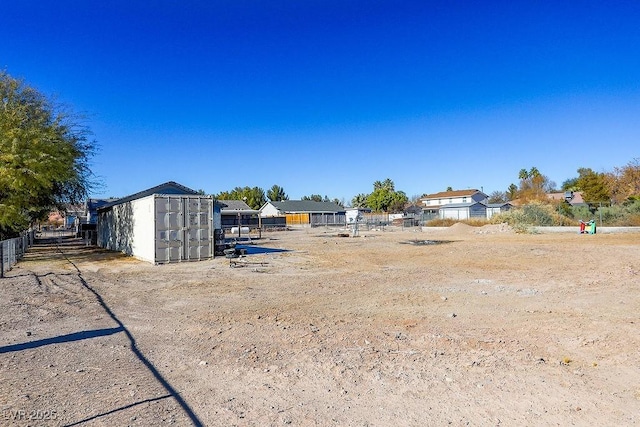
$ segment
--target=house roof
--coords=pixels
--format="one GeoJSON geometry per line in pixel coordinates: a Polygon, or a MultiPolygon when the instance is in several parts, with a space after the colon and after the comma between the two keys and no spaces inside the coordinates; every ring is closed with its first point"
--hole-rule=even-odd
{"type": "Polygon", "coordinates": [[[502,202],[500,203],[488,203],[485,205],[489,208],[501,208],[507,206],[511,206],[513,205],[509,202],[502,202]]]}
{"type": "Polygon", "coordinates": [[[93,198],[89,198],[85,203],[85,210],[96,210],[101,207],[108,204],[116,202],[116,201],[120,199],[116,198],[101,199],[93,198]]]}
{"type": "Polygon", "coordinates": [[[256,213],[259,211],[252,209],[242,200],[217,200],[218,203],[222,205],[221,212],[222,214],[229,213],[235,213],[233,214],[242,213],[256,213]]]}
{"type": "MultiPolygon", "coordinates": [[[[585,202],[582,195],[582,192],[576,191],[577,192],[573,192],[573,198],[570,202],[571,205],[584,204],[585,204],[585,202]]],[[[549,193],[548,192],[547,197],[552,200],[561,200],[561,201],[565,200],[565,192],[556,192],[554,193],[549,193]]]]}
{"type": "Polygon", "coordinates": [[[452,203],[444,205],[439,206],[440,211],[441,210],[448,209],[453,209],[470,207],[476,205],[480,205],[484,207],[487,205],[481,202],[467,202],[465,203],[452,203]]]}
{"type": "Polygon", "coordinates": [[[303,200],[289,200],[277,202],[275,201],[268,202],[280,211],[292,213],[330,213],[345,212],[344,208],[336,203],[332,202],[323,202],[303,200]]]}
{"type": "Polygon", "coordinates": [[[103,210],[130,201],[135,200],[155,194],[180,195],[198,195],[197,191],[196,191],[173,181],[169,181],[151,188],[139,192],[116,200],[99,207],[98,210],[103,210]]]}
{"type": "Polygon", "coordinates": [[[511,202],[495,203],[485,203],[481,201],[476,202],[455,203],[433,206],[433,205],[423,208],[424,211],[431,210],[435,210],[452,208],[454,209],[458,208],[469,207],[478,204],[484,206],[488,208],[501,208],[505,206],[512,206],[511,202]]]}
{"type": "Polygon", "coordinates": [[[464,190],[459,190],[447,191],[431,194],[425,194],[420,200],[432,199],[449,198],[456,197],[471,196],[477,193],[485,194],[480,191],[476,189],[468,189],[464,190]]]}

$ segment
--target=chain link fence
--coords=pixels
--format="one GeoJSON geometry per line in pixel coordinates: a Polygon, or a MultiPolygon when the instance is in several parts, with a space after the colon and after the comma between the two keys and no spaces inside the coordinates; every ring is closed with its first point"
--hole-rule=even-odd
{"type": "Polygon", "coordinates": [[[33,231],[21,233],[21,236],[14,238],[0,241],[0,278],[3,278],[6,272],[10,270],[24,255],[28,248],[33,245],[35,238],[35,232],[33,231]]]}

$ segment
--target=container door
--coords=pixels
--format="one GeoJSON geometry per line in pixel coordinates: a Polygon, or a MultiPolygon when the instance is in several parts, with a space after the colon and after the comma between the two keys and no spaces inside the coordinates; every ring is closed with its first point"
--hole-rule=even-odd
{"type": "Polygon", "coordinates": [[[184,243],[183,229],[184,219],[182,198],[173,196],[164,196],[156,198],[156,262],[163,263],[180,261],[182,258],[184,243]]]}
{"type": "Polygon", "coordinates": [[[184,239],[185,243],[184,248],[183,259],[188,260],[200,260],[210,258],[212,251],[212,233],[211,224],[212,204],[213,202],[211,198],[197,197],[186,198],[184,203],[185,209],[184,219],[186,220],[184,228],[184,239]]]}

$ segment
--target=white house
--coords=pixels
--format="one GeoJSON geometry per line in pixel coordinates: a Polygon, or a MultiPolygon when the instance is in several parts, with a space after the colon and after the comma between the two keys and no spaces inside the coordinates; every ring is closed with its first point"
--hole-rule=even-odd
{"type": "Polygon", "coordinates": [[[438,218],[443,219],[468,220],[469,219],[489,219],[494,215],[508,210],[512,207],[510,203],[487,204],[483,202],[473,202],[471,203],[453,203],[442,206],[438,211],[438,218]]]}
{"type": "MultiPolygon", "coordinates": [[[[476,203],[482,203],[486,204],[488,201],[488,195],[476,189],[469,189],[465,190],[457,190],[447,191],[431,194],[424,195],[420,200],[423,206],[424,217],[431,218],[443,217],[440,213],[440,209],[446,205],[459,204],[464,204],[470,206],[476,203]]],[[[446,214],[448,215],[457,216],[460,214],[456,211],[452,210],[446,214]]]]}
{"type": "Polygon", "coordinates": [[[466,190],[457,190],[447,191],[431,194],[424,195],[420,200],[425,208],[433,208],[437,209],[441,206],[456,203],[488,202],[488,195],[476,189],[468,189],[466,190]]]}
{"type": "Polygon", "coordinates": [[[488,203],[488,195],[476,189],[469,189],[465,190],[458,190],[448,191],[425,195],[420,200],[422,203],[425,218],[433,218],[463,220],[478,218],[489,219],[495,214],[509,210],[513,206],[509,203],[502,203],[494,204],[488,203]]]}

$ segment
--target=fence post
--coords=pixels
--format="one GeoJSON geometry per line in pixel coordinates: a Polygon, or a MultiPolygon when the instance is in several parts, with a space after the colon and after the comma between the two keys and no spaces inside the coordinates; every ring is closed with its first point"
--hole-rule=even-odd
{"type": "Polygon", "coordinates": [[[0,241],[0,278],[4,278],[4,242],[0,241]]]}
{"type": "Polygon", "coordinates": [[[8,251],[9,253],[9,261],[8,259],[9,270],[14,265],[16,256],[16,247],[15,240],[13,240],[13,244],[9,245],[8,251]]]}

